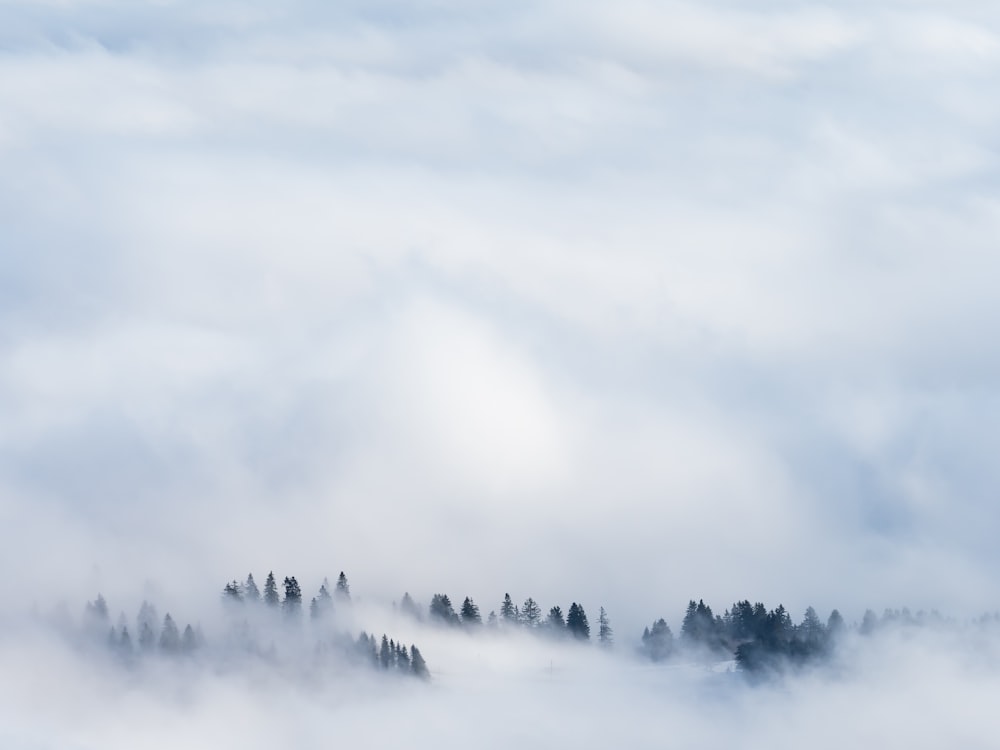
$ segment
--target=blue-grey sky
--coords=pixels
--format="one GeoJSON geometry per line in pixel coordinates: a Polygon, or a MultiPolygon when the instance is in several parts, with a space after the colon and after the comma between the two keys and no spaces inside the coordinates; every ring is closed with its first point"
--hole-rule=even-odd
{"type": "Polygon", "coordinates": [[[690,596],[721,607],[742,597],[860,615],[865,607],[908,606],[969,614],[998,607],[998,349],[992,338],[998,310],[1000,10],[987,2],[551,2],[373,3],[20,2],[0,1],[0,559],[19,589],[131,591],[152,581],[174,593],[273,568],[312,581],[344,569],[369,597],[473,595],[488,612],[506,591],[544,603],[603,605],[628,626],[663,615],[674,624],[690,596]]]}

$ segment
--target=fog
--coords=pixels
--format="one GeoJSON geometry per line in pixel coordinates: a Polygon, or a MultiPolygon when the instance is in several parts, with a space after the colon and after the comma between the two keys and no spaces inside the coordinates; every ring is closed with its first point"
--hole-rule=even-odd
{"type": "Polygon", "coordinates": [[[985,2],[645,2],[342,2],[161,2],[0,0],[0,561],[8,577],[0,606],[4,745],[114,747],[157,725],[141,742],[213,746],[235,713],[243,743],[317,745],[329,711],[351,744],[386,743],[415,727],[442,743],[571,738],[650,744],[673,725],[690,745],[729,741],[784,743],[886,739],[904,726],[913,745],[950,737],[972,747],[990,734],[978,709],[993,683],[966,642],[938,649],[910,639],[838,680],[800,677],[791,688],[701,688],[703,675],[627,662],[645,626],[663,616],[677,633],[686,601],[782,603],[797,620],[808,605],[859,624],[867,608],[937,609],[961,623],[1000,608],[997,541],[998,353],[990,323],[1000,317],[997,154],[1000,11],[985,2]],[[310,597],[324,577],[347,571],[362,606],[386,613],[354,627],[390,630],[392,606],[407,590],[424,605],[439,591],[493,610],[504,596],[610,612],[623,656],[551,657],[528,648],[429,640],[430,686],[316,689],[201,671],[191,680],[125,679],[23,623],[64,603],[73,618],[99,593],[131,617],[144,598],[207,630],[226,580],[271,569],[298,576],[310,597]],[[518,712],[537,730],[519,734],[518,712]]]}

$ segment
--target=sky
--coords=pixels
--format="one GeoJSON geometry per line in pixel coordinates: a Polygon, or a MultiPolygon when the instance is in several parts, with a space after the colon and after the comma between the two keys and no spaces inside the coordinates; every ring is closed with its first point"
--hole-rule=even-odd
{"type": "Polygon", "coordinates": [[[867,607],[936,608],[962,618],[998,609],[999,358],[990,323],[1000,318],[1000,192],[998,182],[1000,11],[990,2],[587,2],[257,2],[0,0],[0,561],[8,574],[3,616],[65,597],[74,611],[99,591],[132,601],[152,590],[171,602],[211,601],[232,577],[296,574],[307,594],[344,569],[358,597],[386,604],[408,591],[425,603],[434,592],[473,596],[486,613],[509,591],[515,601],[607,608],[621,638],[664,616],[676,630],[687,600],[702,598],[718,610],[741,598],[859,619],[867,607]]]}

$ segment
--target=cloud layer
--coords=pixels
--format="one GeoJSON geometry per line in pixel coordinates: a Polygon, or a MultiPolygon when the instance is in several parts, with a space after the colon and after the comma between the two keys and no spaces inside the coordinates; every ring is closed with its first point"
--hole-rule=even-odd
{"type": "Polygon", "coordinates": [[[12,608],[41,594],[158,587],[177,593],[245,571],[274,567],[318,578],[344,568],[375,599],[443,590],[489,602],[502,596],[605,605],[626,630],[662,615],[675,622],[687,598],[782,600],[795,613],[810,603],[857,619],[866,606],[938,607],[964,614],[996,607],[997,359],[988,323],[997,317],[997,106],[989,92],[1000,68],[999,14],[980,3],[923,4],[675,3],[436,3],[418,10],[395,3],[222,3],[0,3],[0,515],[7,530],[0,559],[18,574],[12,608]]]}

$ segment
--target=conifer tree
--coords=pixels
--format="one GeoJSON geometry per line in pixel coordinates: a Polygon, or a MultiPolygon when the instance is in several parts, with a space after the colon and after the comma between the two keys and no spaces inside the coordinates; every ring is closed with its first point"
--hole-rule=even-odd
{"type": "Polygon", "coordinates": [[[583,607],[573,601],[568,611],[566,621],[566,627],[569,633],[575,638],[581,640],[589,640],[590,636],[590,630],[588,620],[583,607]]]}
{"type": "Polygon", "coordinates": [[[383,634],[381,642],[381,647],[379,653],[379,660],[380,666],[384,669],[388,669],[392,659],[389,642],[387,636],[383,634]]]}
{"type": "Polygon", "coordinates": [[[243,599],[248,603],[255,604],[260,601],[261,595],[253,576],[252,573],[249,573],[245,582],[242,586],[243,599]]]}
{"type": "Polygon", "coordinates": [[[547,628],[556,633],[561,634],[565,632],[566,626],[566,622],[563,616],[561,608],[557,605],[550,608],[547,618],[546,623],[547,628]]]}
{"type": "Polygon", "coordinates": [[[610,624],[609,618],[603,605],[599,611],[599,643],[606,648],[610,648],[613,644],[613,630],[610,624]]]}
{"type": "Polygon", "coordinates": [[[512,625],[517,624],[517,608],[513,603],[510,594],[506,593],[499,609],[499,617],[502,623],[506,625],[512,625]]]}
{"type": "Polygon", "coordinates": [[[223,601],[227,604],[243,603],[243,594],[241,585],[235,580],[225,585],[222,594],[223,601]]]}
{"type": "Polygon", "coordinates": [[[152,651],[155,646],[156,640],[154,632],[148,622],[143,621],[140,626],[139,639],[139,647],[144,652],[152,651]]]}
{"type": "Polygon", "coordinates": [[[449,597],[445,594],[435,594],[432,599],[429,609],[430,619],[451,625],[458,624],[459,620],[458,616],[455,612],[449,597]]]}
{"type": "Polygon", "coordinates": [[[159,649],[167,653],[176,653],[180,647],[180,634],[174,621],[168,612],[164,619],[159,641],[159,649]]]}
{"type": "Polygon", "coordinates": [[[337,598],[346,602],[350,602],[350,589],[347,578],[344,572],[342,570],[338,576],[338,580],[336,586],[336,594],[337,598]]]}
{"type": "Polygon", "coordinates": [[[535,628],[539,626],[541,622],[541,610],[539,606],[532,597],[528,597],[525,601],[521,610],[521,618],[524,624],[529,628],[535,628]]]}
{"type": "Polygon", "coordinates": [[[280,603],[280,599],[273,571],[270,571],[266,579],[263,594],[263,600],[266,605],[273,608],[277,608],[280,603]]]}
{"type": "Polygon", "coordinates": [[[479,609],[470,597],[466,597],[461,608],[461,618],[462,624],[468,627],[474,627],[483,625],[479,609]]]}
{"type": "Polygon", "coordinates": [[[416,646],[411,644],[410,652],[411,658],[411,670],[414,675],[422,679],[429,679],[430,675],[426,664],[419,650],[416,646]]]}
{"type": "Polygon", "coordinates": [[[296,578],[292,577],[286,577],[283,582],[285,591],[285,596],[282,605],[285,614],[290,618],[297,618],[301,612],[302,599],[301,590],[296,578]]]}

